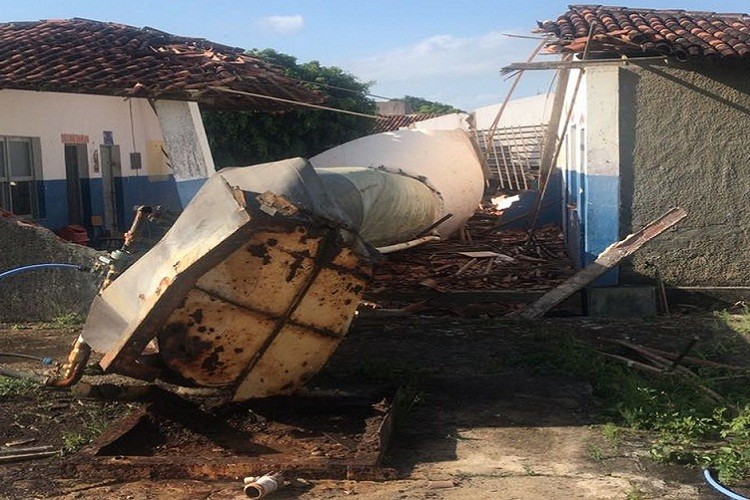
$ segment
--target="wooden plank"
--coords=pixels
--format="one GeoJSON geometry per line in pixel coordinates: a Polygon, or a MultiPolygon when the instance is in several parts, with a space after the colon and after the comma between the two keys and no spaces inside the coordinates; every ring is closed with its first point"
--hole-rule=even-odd
{"type": "MultiPolygon", "coordinates": [[[[497,128],[505,109],[513,94],[523,75],[523,70],[521,70],[515,77],[513,82],[489,129],[489,136],[492,137],[497,128]]],[[[538,53],[539,53],[546,43],[546,41],[542,41],[538,45],[532,52],[525,63],[531,63],[538,53]]]]}
{"type": "Polygon", "coordinates": [[[509,73],[517,71],[542,70],[563,69],[574,69],[595,66],[639,64],[667,64],[669,58],[666,56],[649,56],[645,57],[606,59],[572,60],[569,61],[561,60],[556,61],[524,62],[512,63],[501,69],[501,73],[509,73]]]}
{"type": "Polygon", "coordinates": [[[552,162],[558,139],[558,135],[564,106],[569,79],[570,69],[561,69],[558,74],[558,80],[556,90],[549,122],[546,129],[541,148],[542,153],[539,162],[539,166],[540,180],[548,177],[548,174],[554,166],[552,162]]]}
{"type": "MultiPolygon", "coordinates": [[[[408,291],[386,290],[378,292],[369,292],[365,294],[365,299],[372,302],[385,301],[393,301],[414,303],[420,301],[429,301],[430,305],[459,305],[505,303],[512,302],[529,304],[543,296],[546,291],[535,291],[511,289],[507,290],[490,290],[456,291],[441,292],[433,290],[415,291],[408,291]]],[[[570,307],[580,307],[580,300],[576,298],[570,300],[570,307]]]]}
{"type": "Polygon", "coordinates": [[[682,208],[673,208],[666,213],[637,232],[605,249],[594,261],[560,285],[547,293],[520,313],[520,316],[526,319],[537,319],[544,315],[547,311],[566,298],[579,290],[620,263],[625,258],[633,254],[645,244],[673,226],[688,215],[682,208]]]}

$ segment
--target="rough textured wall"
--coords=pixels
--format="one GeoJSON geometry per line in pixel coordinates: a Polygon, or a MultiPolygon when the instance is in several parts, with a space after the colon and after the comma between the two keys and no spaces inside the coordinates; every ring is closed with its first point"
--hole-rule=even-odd
{"type": "MultiPolygon", "coordinates": [[[[49,321],[67,314],[74,313],[85,316],[97,291],[98,283],[92,274],[63,268],[62,270],[36,270],[25,272],[0,280],[0,322],[9,322],[43,320],[49,321]]],[[[0,272],[20,266],[39,263],[70,263],[91,267],[97,252],[89,248],[64,242],[47,229],[6,220],[0,217],[0,272]]]]}
{"type": "Polygon", "coordinates": [[[700,66],[673,68],[659,66],[622,70],[622,125],[629,120],[631,129],[622,133],[621,199],[623,214],[621,233],[626,234],[655,218],[672,206],[681,206],[690,214],[676,229],[659,237],[641,250],[621,272],[622,282],[638,282],[654,274],[645,264],[649,261],[658,266],[667,285],[744,286],[750,278],[750,66],[709,63],[700,66]],[[630,110],[626,101],[633,103],[630,110]]]}

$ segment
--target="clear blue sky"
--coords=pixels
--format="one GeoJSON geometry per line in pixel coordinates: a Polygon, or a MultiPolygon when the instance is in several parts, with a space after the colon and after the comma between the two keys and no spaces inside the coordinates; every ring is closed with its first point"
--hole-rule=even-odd
{"type": "MultiPolygon", "coordinates": [[[[246,48],[272,48],[297,57],[299,61],[318,60],[325,65],[336,65],[367,81],[375,81],[371,92],[390,97],[400,97],[407,94],[445,102],[467,110],[502,101],[510,84],[499,76],[499,69],[507,63],[525,60],[535,45],[536,41],[505,37],[503,33],[528,33],[538,20],[554,18],[565,11],[569,2],[560,1],[452,0],[189,0],[131,1],[89,0],[40,0],[32,2],[3,2],[1,22],[78,17],[152,27],[180,35],[206,38],[216,42],[246,48]]],[[[748,12],[750,5],[746,0],[682,0],[634,0],[629,6],[725,12],[748,12]]],[[[516,96],[531,95],[546,91],[552,74],[538,73],[523,80],[516,96]]]]}

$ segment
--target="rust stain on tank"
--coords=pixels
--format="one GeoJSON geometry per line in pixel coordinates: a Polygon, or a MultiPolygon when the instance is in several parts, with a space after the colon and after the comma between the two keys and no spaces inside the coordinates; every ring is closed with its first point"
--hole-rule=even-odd
{"type": "Polygon", "coordinates": [[[256,257],[263,259],[263,265],[267,265],[271,262],[271,258],[268,254],[268,250],[266,246],[262,244],[257,244],[253,245],[248,245],[247,250],[250,254],[256,257]]]}
{"type": "Polygon", "coordinates": [[[171,278],[169,277],[164,277],[160,282],[155,291],[156,296],[157,295],[161,294],[161,291],[168,286],[171,282],[171,278]]]}

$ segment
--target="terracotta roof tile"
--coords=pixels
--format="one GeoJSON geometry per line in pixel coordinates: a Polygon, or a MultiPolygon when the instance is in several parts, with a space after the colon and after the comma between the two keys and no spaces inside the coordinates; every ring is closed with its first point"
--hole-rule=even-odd
{"type": "Polygon", "coordinates": [[[749,14],[701,12],[678,10],[661,10],[593,5],[572,5],[567,12],[553,21],[539,22],[539,31],[557,38],[547,44],[547,50],[551,52],[584,52],[590,28],[594,25],[593,34],[589,53],[593,57],[615,57],[626,55],[631,57],[661,55],[671,56],[681,60],[704,58],[738,58],[750,57],[750,18],[749,14]]]}
{"type": "Polygon", "coordinates": [[[180,37],[151,28],[140,28],[119,24],[80,19],[0,23],[0,88],[145,97],[197,101],[209,106],[227,109],[255,109],[270,110],[287,109],[290,105],[266,99],[224,93],[210,88],[216,86],[304,102],[322,102],[321,95],[302,86],[284,75],[284,70],[243,53],[242,49],[222,45],[202,39],[180,37]]]}
{"type": "Polygon", "coordinates": [[[375,122],[373,130],[373,133],[380,133],[393,131],[408,127],[412,124],[421,121],[437,117],[442,115],[438,113],[433,113],[431,114],[417,114],[395,115],[380,116],[375,122]]]}

